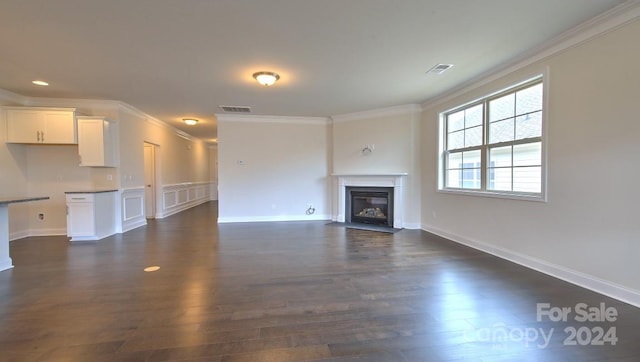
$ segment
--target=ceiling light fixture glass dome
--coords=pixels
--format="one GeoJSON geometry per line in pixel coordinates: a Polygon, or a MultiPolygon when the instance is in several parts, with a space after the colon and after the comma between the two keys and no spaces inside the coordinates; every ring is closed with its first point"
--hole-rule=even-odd
{"type": "Polygon", "coordinates": [[[277,73],[265,71],[260,71],[262,72],[257,72],[253,74],[253,77],[261,84],[266,86],[270,86],[274,84],[280,77],[277,73]]]}

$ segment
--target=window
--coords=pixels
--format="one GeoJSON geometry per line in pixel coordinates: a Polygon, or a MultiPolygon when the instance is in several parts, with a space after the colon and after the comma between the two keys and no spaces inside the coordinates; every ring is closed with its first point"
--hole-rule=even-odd
{"type": "Polygon", "coordinates": [[[443,113],[441,119],[441,135],[440,190],[467,192],[538,199],[542,199],[544,190],[543,137],[543,81],[541,76],[524,83],[468,104],[443,113]]]}

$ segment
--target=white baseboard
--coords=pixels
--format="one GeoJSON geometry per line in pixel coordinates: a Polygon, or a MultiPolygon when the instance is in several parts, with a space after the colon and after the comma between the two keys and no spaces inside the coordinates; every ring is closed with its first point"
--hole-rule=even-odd
{"type": "Polygon", "coordinates": [[[319,221],[324,220],[329,221],[332,217],[329,215],[323,215],[319,214],[317,215],[288,215],[266,216],[227,217],[218,217],[218,223],[230,223],[253,222],[263,222],[286,221],[319,221]]]}
{"type": "Polygon", "coordinates": [[[30,231],[28,230],[20,230],[22,231],[17,231],[10,233],[9,238],[10,241],[16,240],[28,237],[30,236],[30,231]]]}
{"type": "Polygon", "coordinates": [[[638,307],[640,307],[640,291],[636,290],[590,275],[536,258],[493,245],[463,237],[423,224],[422,230],[487,253],[565,281],[638,307]]]}
{"type": "Polygon", "coordinates": [[[13,268],[12,261],[11,257],[6,259],[0,260],[0,271],[2,271],[13,268]]]}
{"type": "Polygon", "coordinates": [[[404,228],[407,229],[421,229],[421,224],[419,223],[406,223],[405,221],[404,226],[404,228]]]}
{"type": "Polygon", "coordinates": [[[144,217],[140,218],[133,219],[125,223],[123,223],[122,228],[122,233],[135,229],[139,227],[144,226],[147,224],[146,220],[144,217]]]}
{"type": "Polygon", "coordinates": [[[39,236],[57,236],[66,235],[67,231],[66,228],[50,228],[48,229],[32,229],[19,231],[11,233],[9,239],[11,241],[20,239],[28,237],[39,236]]]}
{"type": "Polygon", "coordinates": [[[48,229],[34,229],[30,230],[30,235],[28,236],[55,236],[66,235],[67,233],[67,229],[65,228],[52,228],[48,229]]]}

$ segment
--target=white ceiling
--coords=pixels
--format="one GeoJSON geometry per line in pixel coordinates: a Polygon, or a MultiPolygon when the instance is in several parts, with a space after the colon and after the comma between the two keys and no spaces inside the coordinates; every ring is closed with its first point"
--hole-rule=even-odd
{"type": "Polygon", "coordinates": [[[250,106],[255,115],[306,116],[329,116],[425,101],[522,56],[568,30],[624,2],[619,0],[289,0],[1,0],[0,5],[0,88],[28,96],[120,100],[204,140],[216,139],[215,114],[223,113],[219,105],[250,106]],[[272,87],[259,86],[250,75],[260,70],[272,70],[282,75],[280,81],[272,87]],[[442,75],[426,75],[426,71],[438,63],[451,63],[455,66],[442,75]],[[202,120],[196,127],[187,127],[180,122],[184,117],[194,117],[202,120]],[[51,82],[48,88],[30,84],[35,78],[51,82]]]}

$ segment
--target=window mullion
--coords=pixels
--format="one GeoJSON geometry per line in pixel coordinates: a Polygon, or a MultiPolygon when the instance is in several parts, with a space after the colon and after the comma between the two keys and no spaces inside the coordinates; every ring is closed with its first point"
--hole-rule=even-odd
{"type": "Polygon", "coordinates": [[[488,102],[486,99],[483,103],[483,120],[482,124],[483,130],[483,139],[481,151],[481,190],[485,192],[488,188],[488,169],[489,167],[488,162],[488,158],[487,145],[489,141],[489,137],[488,133],[489,127],[489,109],[488,102]]]}
{"type": "Polygon", "coordinates": [[[488,146],[493,147],[502,147],[512,145],[518,145],[532,143],[541,142],[543,138],[539,137],[530,137],[532,138],[527,138],[511,141],[499,142],[491,144],[488,144],[488,146]]]}

